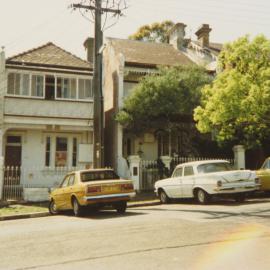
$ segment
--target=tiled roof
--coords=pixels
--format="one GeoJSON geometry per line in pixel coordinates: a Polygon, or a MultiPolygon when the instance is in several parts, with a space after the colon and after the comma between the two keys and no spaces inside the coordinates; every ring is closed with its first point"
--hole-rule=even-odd
{"type": "Polygon", "coordinates": [[[178,50],[174,49],[172,45],[168,44],[149,42],[138,41],[123,39],[107,38],[111,43],[117,53],[122,53],[125,58],[125,62],[129,64],[151,66],[165,65],[169,65],[173,66],[182,64],[185,65],[193,63],[188,57],[178,50]]]}
{"type": "Polygon", "coordinates": [[[71,69],[91,69],[92,67],[90,63],[72,54],[57,46],[50,41],[49,43],[22,53],[9,58],[6,61],[7,64],[21,64],[35,66],[55,67],[59,67],[71,69]]]}

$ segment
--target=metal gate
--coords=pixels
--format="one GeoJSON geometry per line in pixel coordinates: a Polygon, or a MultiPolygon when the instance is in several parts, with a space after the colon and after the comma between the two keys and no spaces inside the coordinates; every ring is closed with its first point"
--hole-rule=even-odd
{"type": "Polygon", "coordinates": [[[6,201],[11,200],[18,201],[23,200],[23,187],[20,182],[21,174],[21,167],[17,166],[8,166],[3,168],[4,181],[2,199],[6,201]]]}
{"type": "Polygon", "coordinates": [[[168,176],[168,170],[164,165],[163,163],[158,160],[152,161],[141,160],[140,165],[140,190],[143,191],[153,191],[155,182],[168,176]]]}

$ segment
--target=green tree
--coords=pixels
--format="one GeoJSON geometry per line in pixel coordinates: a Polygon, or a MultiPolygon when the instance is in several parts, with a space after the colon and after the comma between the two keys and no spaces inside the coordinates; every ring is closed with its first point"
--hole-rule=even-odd
{"type": "Polygon", "coordinates": [[[219,143],[230,142],[245,144],[248,149],[262,144],[264,140],[270,135],[270,41],[261,35],[252,40],[247,36],[240,38],[234,42],[226,45],[225,46],[219,57],[219,64],[223,71],[218,75],[211,85],[205,87],[202,92],[202,103],[195,110],[194,118],[197,122],[197,127],[202,133],[210,132],[214,132],[216,139],[219,143]]]}
{"type": "Polygon", "coordinates": [[[129,39],[146,41],[157,42],[165,43],[168,39],[167,34],[168,30],[172,28],[174,26],[174,22],[167,20],[160,23],[156,22],[152,24],[148,25],[141,26],[137,31],[137,32],[129,36],[129,39]]]}
{"type": "Polygon", "coordinates": [[[211,81],[211,77],[205,72],[205,70],[197,66],[177,66],[179,67],[164,68],[166,67],[160,68],[156,74],[145,76],[135,88],[130,96],[124,101],[124,105],[117,115],[116,120],[121,123],[124,127],[137,133],[141,133],[152,128],[167,128],[172,127],[173,124],[179,122],[184,117],[192,118],[193,110],[199,103],[201,95],[201,89],[203,86],[211,81]]]}

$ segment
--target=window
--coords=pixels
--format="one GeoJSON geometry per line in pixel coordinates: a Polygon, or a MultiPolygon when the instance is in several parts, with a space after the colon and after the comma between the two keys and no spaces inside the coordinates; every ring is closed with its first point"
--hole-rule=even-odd
{"type": "Polygon", "coordinates": [[[75,185],[74,184],[75,180],[75,176],[73,173],[71,176],[70,174],[69,181],[69,186],[75,185]]]}
{"type": "Polygon", "coordinates": [[[56,145],[55,162],[55,166],[58,167],[63,167],[67,166],[67,138],[61,137],[57,137],[56,140],[56,145]]]}
{"type": "Polygon", "coordinates": [[[159,132],[157,136],[158,142],[158,156],[162,156],[169,155],[169,137],[167,133],[160,131],[162,132],[159,132]]]}
{"type": "Polygon", "coordinates": [[[88,99],[92,97],[93,96],[92,91],[92,81],[88,79],[79,79],[78,82],[78,98],[81,99],[88,99]]]}
{"type": "Polygon", "coordinates": [[[22,95],[27,96],[29,95],[30,79],[30,75],[28,74],[13,73],[9,73],[8,76],[8,87],[7,92],[8,94],[17,95],[22,95]]]}
{"type": "Polygon", "coordinates": [[[73,138],[73,144],[72,159],[72,166],[75,167],[76,167],[77,163],[77,138],[73,138]]]}
{"type": "Polygon", "coordinates": [[[82,172],[81,175],[81,181],[84,182],[92,181],[105,180],[115,180],[119,179],[119,176],[113,171],[107,170],[109,171],[103,170],[101,171],[94,171],[82,172]]]}
{"type": "Polygon", "coordinates": [[[75,99],[76,99],[76,79],[66,78],[57,78],[57,98],[75,99]]]}
{"type": "Polygon", "coordinates": [[[190,167],[185,167],[184,170],[184,176],[189,176],[194,175],[193,168],[194,167],[188,166],[190,167]]]}
{"type": "Polygon", "coordinates": [[[69,180],[70,176],[68,176],[70,175],[66,176],[60,186],[61,187],[63,188],[68,186],[69,184],[69,180]]]}
{"type": "Polygon", "coordinates": [[[211,173],[218,172],[229,171],[233,170],[232,166],[228,163],[220,162],[218,163],[208,163],[200,165],[197,168],[198,174],[211,173]]]}
{"type": "Polygon", "coordinates": [[[173,177],[181,177],[182,175],[182,173],[183,169],[181,168],[177,168],[179,169],[176,169],[173,175],[173,177]]]}
{"type": "Polygon", "coordinates": [[[44,77],[40,75],[32,75],[32,82],[31,95],[35,97],[43,97],[44,81],[44,77]]]}
{"type": "Polygon", "coordinates": [[[7,143],[10,144],[14,143],[19,144],[21,144],[21,137],[19,136],[7,136],[7,143]]]}
{"type": "Polygon", "coordinates": [[[50,166],[50,160],[51,144],[51,139],[52,138],[48,137],[46,139],[46,147],[45,162],[45,166],[48,166],[46,167],[50,166]]]}

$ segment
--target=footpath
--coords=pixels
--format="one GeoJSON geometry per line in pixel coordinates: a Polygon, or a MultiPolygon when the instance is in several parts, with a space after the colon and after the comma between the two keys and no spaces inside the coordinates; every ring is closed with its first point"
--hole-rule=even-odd
{"type": "MultiPolygon", "coordinates": [[[[47,207],[49,202],[45,202],[43,203],[14,203],[4,204],[0,205],[0,221],[19,219],[32,218],[42,217],[49,216],[50,214],[47,207]]],[[[130,201],[128,203],[127,207],[130,208],[146,206],[158,205],[161,203],[152,191],[148,193],[139,193],[130,201]]]]}

